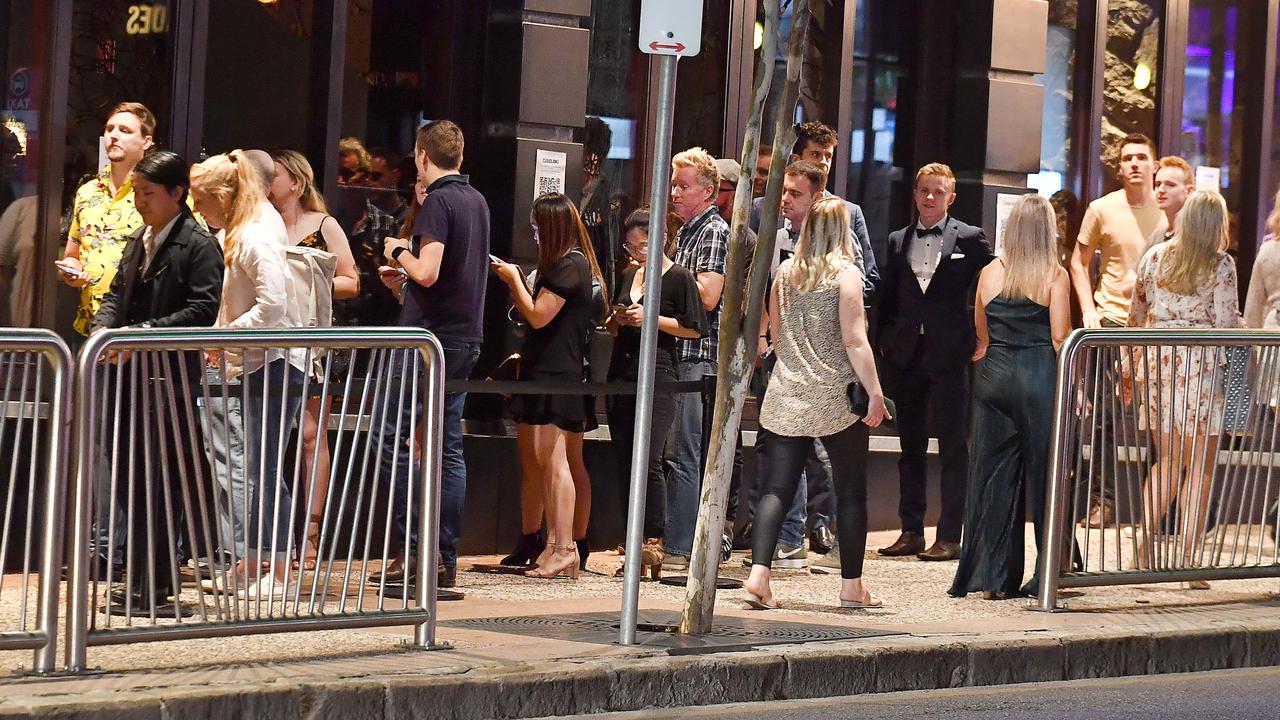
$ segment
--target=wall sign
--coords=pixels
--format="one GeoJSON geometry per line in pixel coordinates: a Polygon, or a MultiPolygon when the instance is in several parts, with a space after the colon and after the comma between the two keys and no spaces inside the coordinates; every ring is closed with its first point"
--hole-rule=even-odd
{"type": "Polygon", "coordinates": [[[167,5],[159,3],[129,5],[125,28],[126,35],[140,35],[163,34],[167,32],[168,19],[167,14],[167,5]]]}

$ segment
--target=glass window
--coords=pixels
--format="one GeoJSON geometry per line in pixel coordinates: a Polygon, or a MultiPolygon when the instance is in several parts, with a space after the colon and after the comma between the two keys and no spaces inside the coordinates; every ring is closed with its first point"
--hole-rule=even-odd
{"type": "Polygon", "coordinates": [[[1102,155],[1106,193],[1120,188],[1117,172],[1121,141],[1126,134],[1137,132],[1154,138],[1158,135],[1156,110],[1158,99],[1161,36],[1164,0],[1132,0],[1128,2],[1111,4],[1108,11],[1105,62],[1104,109],[1102,121],[1102,155]]]}
{"type": "Polygon", "coordinates": [[[718,155],[723,144],[727,80],[729,26],[730,0],[704,0],[702,47],[698,56],[680,59],[676,93],[672,146],[674,153],[695,146],[703,147],[714,155],[718,155]]]}
{"type": "Polygon", "coordinates": [[[323,120],[313,115],[310,99],[312,45],[317,33],[329,33],[329,29],[314,26],[314,0],[278,0],[268,5],[251,0],[224,0],[210,5],[203,127],[203,147],[209,155],[239,148],[289,148],[306,152],[310,125],[323,120]]]}
{"type": "Polygon", "coordinates": [[[0,0],[0,76],[4,83],[4,103],[0,108],[0,326],[29,327],[34,323],[33,300],[36,295],[35,282],[38,276],[35,265],[45,254],[38,251],[36,234],[38,177],[38,160],[41,144],[39,133],[40,110],[45,78],[40,52],[47,42],[45,6],[23,1],[0,0]]]}
{"type": "Polygon", "coordinates": [[[904,38],[910,37],[902,5],[891,0],[858,0],[856,17],[852,98],[852,129],[848,150],[850,157],[849,198],[862,207],[877,257],[884,258],[886,237],[906,216],[902,182],[907,173],[898,161],[895,145],[899,127],[897,109],[902,84],[908,79],[908,70],[904,61],[904,38]]]}
{"type": "Polygon", "coordinates": [[[1041,167],[1039,174],[1028,177],[1028,185],[1047,197],[1073,184],[1075,168],[1070,167],[1074,71],[1077,42],[1077,3],[1072,0],[1050,0],[1045,73],[1036,76],[1036,81],[1044,86],[1044,109],[1042,123],[1041,167]]]}

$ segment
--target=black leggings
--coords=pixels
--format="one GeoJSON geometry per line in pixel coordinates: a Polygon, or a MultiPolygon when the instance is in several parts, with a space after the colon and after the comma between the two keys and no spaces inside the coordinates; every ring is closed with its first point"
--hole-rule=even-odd
{"type": "MultiPolygon", "coordinates": [[[[865,468],[869,436],[869,427],[859,421],[844,430],[821,438],[830,459],[837,510],[836,530],[840,549],[842,579],[854,579],[862,577],[867,528],[866,478],[865,468]]],[[[771,434],[769,440],[768,466],[755,516],[752,543],[753,563],[768,566],[774,554],[778,536],[785,514],[793,502],[806,461],[812,449],[814,438],[786,436],[771,434]]]]}

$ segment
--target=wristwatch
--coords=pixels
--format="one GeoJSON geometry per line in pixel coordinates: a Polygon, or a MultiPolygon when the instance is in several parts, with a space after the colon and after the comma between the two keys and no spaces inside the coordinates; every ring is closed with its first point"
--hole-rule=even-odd
{"type": "Polygon", "coordinates": [[[391,251],[391,259],[394,261],[399,262],[399,258],[402,253],[407,251],[409,248],[405,246],[400,246],[391,251]]]}

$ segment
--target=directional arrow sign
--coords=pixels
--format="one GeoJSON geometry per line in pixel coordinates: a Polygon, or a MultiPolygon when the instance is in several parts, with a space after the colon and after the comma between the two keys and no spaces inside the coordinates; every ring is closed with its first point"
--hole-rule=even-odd
{"type": "Polygon", "coordinates": [[[650,54],[681,56],[692,56],[700,53],[703,10],[703,0],[642,0],[638,44],[641,51],[650,54]]]}

